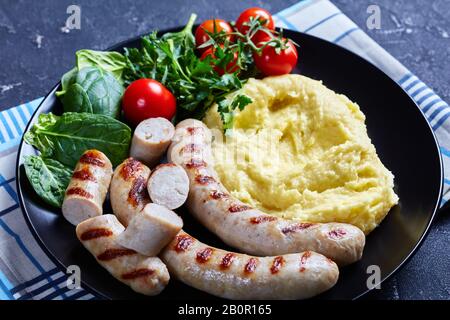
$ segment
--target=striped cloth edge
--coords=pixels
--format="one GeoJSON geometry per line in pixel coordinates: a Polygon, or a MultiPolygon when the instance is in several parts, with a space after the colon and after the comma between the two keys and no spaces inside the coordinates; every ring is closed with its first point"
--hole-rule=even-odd
{"type": "Polygon", "coordinates": [[[16,107],[0,112],[0,204],[0,300],[14,300],[39,299],[48,300],[75,299],[84,300],[97,298],[83,289],[69,289],[67,285],[67,275],[57,267],[46,255],[39,246],[28,228],[19,207],[16,189],[15,164],[17,155],[17,148],[25,128],[31,116],[44,98],[40,98],[16,107]]]}
{"type": "MultiPolygon", "coordinates": [[[[32,114],[44,98],[40,98],[4,111],[0,113],[0,183],[0,299],[5,300],[28,299],[77,299],[84,300],[97,298],[83,289],[68,289],[66,285],[67,275],[57,268],[38,245],[29,230],[20,211],[15,186],[15,162],[17,154],[17,148],[24,130],[32,114]]],[[[417,103],[437,135],[444,162],[445,182],[442,206],[449,198],[448,193],[450,186],[450,138],[449,134],[450,124],[450,107],[427,86],[377,44],[361,29],[328,0],[304,0],[282,11],[274,16],[279,26],[312,34],[347,48],[375,64],[400,84],[403,88],[417,103]]]]}

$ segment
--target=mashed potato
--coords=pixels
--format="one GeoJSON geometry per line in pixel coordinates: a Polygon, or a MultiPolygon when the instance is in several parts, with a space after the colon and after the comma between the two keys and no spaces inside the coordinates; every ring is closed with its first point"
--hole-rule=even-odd
{"type": "Polygon", "coordinates": [[[254,101],[236,116],[232,132],[224,137],[217,107],[212,107],[203,120],[214,132],[213,152],[216,169],[222,181],[231,193],[239,199],[268,213],[290,219],[312,222],[344,222],[358,226],[367,234],[375,228],[399,200],[393,189],[393,175],[381,162],[367,134],[364,115],[356,104],[343,95],[336,94],[317,81],[298,75],[286,75],[260,80],[250,79],[242,91],[254,101]]]}

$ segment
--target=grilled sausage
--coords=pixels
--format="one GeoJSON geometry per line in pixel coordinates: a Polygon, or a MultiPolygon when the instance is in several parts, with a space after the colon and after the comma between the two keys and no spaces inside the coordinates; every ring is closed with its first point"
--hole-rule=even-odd
{"type": "Polygon", "coordinates": [[[146,188],[147,183],[150,173],[150,169],[139,161],[132,158],[128,158],[115,169],[112,179],[110,189],[110,199],[113,212],[118,218],[121,223],[126,227],[132,218],[136,213],[141,211],[150,200],[146,188]]]}
{"type": "Polygon", "coordinates": [[[95,150],[88,150],[80,158],[76,166],[70,182],[66,190],[64,200],[62,206],[62,212],[64,217],[71,223],[75,225],[91,217],[101,215],[103,212],[102,206],[108,190],[111,179],[112,171],[112,165],[109,159],[102,152],[95,150]]]}
{"type": "Polygon", "coordinates": [[[159,165],[152,173],[148,181],[147,188],[150,198],[153,202],[164,206],[172,210],[178,208],[184,204],[187,198],[189,191],[189,179],[184,169],[176,164],[170,163],[159,165]]]}
{"type": "Polygon", "coordinates": [[[203,224],[210,230],[216,234],[226,243],[246,253],[264,256],[300,252],[310,250],[323,254],[341,265],[345,265],[360,260],[365,242],[365,236],[359,228],[348,224],[338,223],[319,223],[297,222],[287,220],[266,214],[241,202],[232,196],[220,181],[214,169],[211,159],[211,131],[199,120],[187,119],[177,125],[175,135],[168,152],[169,161],[179,164],[186,170],[190,181],[190,191],[187,203],[188,210],[203,224]]]}
{"type": "Polygon", "coordinates": [[[150,167],[155,166],[159,161],[161,157],[167,149],[174,134],[174,127],[171,122],[164,118],[151,118],[143,121],[136,127],[132,140],[130,151],[130,156],[142,162],[150,167]]]}
{"type": "Polygon", "coordinates": [[[134,215],[125,231],[118,236],[117,241],[120,244],[125,247],[136,251],[147,256],[156,256],[175,236],[179,232],[183,226],[183,221],[176,213],[160,205],[152,203],[148,203],[142,211],[134,215]]]}
{"type": "Polygon", "coordinates": [[[255,257],[214,248],[202,243],[186,233],[182,230],[167,247],[161,252],[161,258],[166,264],[172,276],[193,287],[219,297],[231,299],[302,299],[314,296],[331,288],[337,282],[339,271],[337,266],[334,262],[320,254],[309,251],[299,253],[268,257],[255,257]]]}
{"type": "MultiPolygon", "coordinates": [[[[282,256],[261,258],[253,257],[237,253],[226,252],[203,244],[181,230],[176,237],[163,249],[160,255],[172,274],[185,283],[196,288],[221,297],[233,299],[295,299],[311,297],[330,288],[336,283],[338,276],[338,269],[335,263],[321,255],[313,252],[304,252],[300,254],[290,254],[282,256]]],[[[133,228],[134,221],[143,213],[135,210],[131,215],[135,217],[127,228],[133,228]]]]}
{"type": "Polygon", "coordinates": [[[78,238],[82,243],[95,257],[99,264],[103,266],[112,275],[120,281],[128,285],[136,292],[146,295],[156,295],[160,293],[168,283],[170,278],[167,268],[159,258],[155,257],[146,257],[130,249],[125,248],[117,244],[116,237],[125,229],[114,215],[107,214],[100,216],[91,218],[79,224],[76,229],[76,233],[78,238]]]}

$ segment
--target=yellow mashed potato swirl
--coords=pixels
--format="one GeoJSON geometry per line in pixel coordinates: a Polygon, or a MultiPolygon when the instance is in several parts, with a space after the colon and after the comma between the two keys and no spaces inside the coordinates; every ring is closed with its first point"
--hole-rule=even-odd
{"type": "Polygon", "coordinates": [[[220,117],[215,106],[208,111],[204,121],[214,132],[213,151],[215,168],[227,189],[240,200],[273,215],[309,222],[342,222],[356,225],[367,234],[375,228],[399,200],[393,189],[393,175],[381,162],[367,133],[364,115],[357,104],[325,87],[322,83],[300,75],[286,75],[259,80],[250,79],[241,91],[254,101],[242,111],[236,113],[233,129],[230,134],[223,135],[220,117]]]}

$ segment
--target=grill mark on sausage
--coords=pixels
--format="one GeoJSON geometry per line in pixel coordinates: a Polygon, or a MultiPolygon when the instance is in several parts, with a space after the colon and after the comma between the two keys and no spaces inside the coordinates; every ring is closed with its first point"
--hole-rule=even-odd
{"type": "Polygon", "coordinates": [[[310,258],[311,255],[311,251],[305,251],[302,255],[300,259],[300,272],[304,272],[306,269],[305,265],[308,258],[310,258]]]}
{"type": "Polygon", "coordinates": [[[77,195],[81,197],[87,198],[88,199],[92,199],[93,197],[94,196],[90,193],[79,187],[74,187],[69,189],[68,189],[66,193],[68,195],[77,195]]]}
{"type": "Polygon", "coordinates": [[[244,269],[244,273],[249,274],[253,273],[256,269],[258,262],[259,261],[255,258],[250,258],[246,264],[244,269]]]}
{"type": "Polygon", "coordinates": [[[206,167],[207,165],[205,161],[197,159],[192,158],[185,164],[186,168],[190,169],[195,168],[206,167]]]}
{"type": "Polygon", "coordinates": [[[215,190],[210,193],[210,197],[215,200],[223,199],[224,198],[228,198],[229,196],[228,194],[221,192],[217,190],[215,190]]]}
{"type": "Polygon", "coordinates": [[[177,241],[174,247],[174,250],[179,253],[188,250],[191,245],[193,244],[194,240],[193,238],[188,235],[180,235],[176,237],[176,241],[177,241]]]}
{"type": "Polygon", "coordinates": [[[143,168],[141,162],[130,157],[125,162],[122,166],[119,172],[119,173],[123,179],[127,181],[131,179],[132,178],[136,177],[141,173],[143,168]]]}
{"type": "Polygon", "coordinates": [[[97,256],[97,259],[101,261],[109,261],[119,257],[131,255],[136,254],[136,251],[132,250],[133,249],[119,248],[114,248],[110,249],[106,249],[104,252],[97,256]]]}
{"type": "Polygon", "coordinates": [[[340,239],[346,235],[348,233],[344,230],[339,228],[340,229],[336,229],[329,232],[328,233],[329,238],[337,240],[340,239]]]}
{"type": "Polygon", "coordinates": [[[274,274],[278,273],[282,266],[284,265],[285,261],[283,257],[282,256],[278,256],[274,258],[272,265],[270,269],[271,273],[274,274]]]}
{"type": "Polygon", "coordinates": [[[229,212],[234,213],[245,211],[252,209],[253,208],[247,205],[239,204],[231,204],[231,205],[228,210],[229,212]]]}
{"type": "Polygon", "coordinates": [[[153,275],[155,271],[151,269],[143,268],[139,269],[138,269],[131,272],[125,273],[121,275],[121,278],[125,280],[132,280],[140,277],[144,277],[148,276],[153,275]]]}
{"type": "Polygon", "coordinates": [[[197,253],[196,258],[197,262],[202,263],[206,263],[211,257],[214,250],[213,249],[213,248],[208,247],[198,252],[197,253]]]}
{"type": "Polygon", "coordinates": [[[293,224],[286,227],[281,230],[281,231],[285,234],[293,233],[302,230],[307,229],[314,225],[313,223],[296,223],[298,224],[293,224]]]}
{"type": "Polygon", "coordinates": [[[259,216],[250,218],[250,223],[254,224],[258,224],[266,222],[271,222],[277,220],[277,218],[273,216],[267,215],[261,215],[259,216]]]}
{"type": "Polygon", "coordinates": [[[72,178],[83,181],[89,181],[96,182],[96,179],[92,174],[88,167],[83,167],[83,168],[73,173],[72,178]]]}
{"type": "Polygon", "coordinates": [[[203,131],[203,128],[199,127],[187,127],[186,129],[189,134],[192,135],[196,134],[199,131],[203,131]]]}
{"type": "Polygon", "coordinates": [[[235,254],[231,253],[227,253],[222,259],[220,264],[220,268],[223,270],[228,269],[231,265],[233,262],[235,258],[235,254]]]}
{"type": "Polygon", "coordinates": [[[133,182],[128,195],[128,202],[135,208],[139,205],[143,204],[149,200],[149,197],[146,186],[148,180],[141,176],[138,176],[133,182]]]}
{"type": "Polygon", "coordinates": [[[109,237],[113,235],[113,233],[110,229],[102,228],[94,228],[96,229],[91,229],[86,231],[81,234],[80,238],[82,241],[86,241],[102,237],[109,237]]]}
{"type": "Polygon", "coordinates": [[[88,164],[100,167],[104,167],[106,163],[105,162],[102,158],[102,156],[99,151],[93,150],[91,150],[84,153],[79,160],[80,163],[88,164]]]}
{"type": "Polygon", "coordinates": [[[202,149],[200,145],[199,144],[191,143],[192,144],[188,144],[182,147],[179,152],[180,155],[186,152],[190,154],[195,153],[197,153],[201,151],[202,149]]]}
{"type": "Polygon", "coordinates": [[[209,176],[202,175],[198,175],[195,177],[195,181],[199,184],[203,185],[207,185],[216,182],[216,181],[213,177],[209,176]]]}

